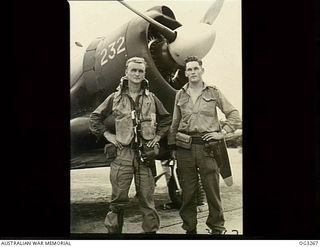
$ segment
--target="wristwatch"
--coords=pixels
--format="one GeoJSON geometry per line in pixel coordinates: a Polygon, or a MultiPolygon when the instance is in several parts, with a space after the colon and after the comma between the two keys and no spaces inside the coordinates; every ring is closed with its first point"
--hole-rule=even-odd
{"type": "Polygon", "coordinates": [[[224,129],[223,128],[220,132],[226,135],[227,133],[228,132],[224,129]]]}

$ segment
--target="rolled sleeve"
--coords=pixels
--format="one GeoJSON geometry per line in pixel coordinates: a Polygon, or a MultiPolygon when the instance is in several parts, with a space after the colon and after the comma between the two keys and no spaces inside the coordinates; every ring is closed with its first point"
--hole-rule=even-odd
{"type": "Polygon", "coordinates": [[[218,96],[218,106],[221,111],[225,114],[226,120],[223,125],[227,125],[226,131],[229,132],[233,132],[237,129],[241,127],[241,121],[239,112],[226,98],[218,89],[216,89],[218,96]]]}

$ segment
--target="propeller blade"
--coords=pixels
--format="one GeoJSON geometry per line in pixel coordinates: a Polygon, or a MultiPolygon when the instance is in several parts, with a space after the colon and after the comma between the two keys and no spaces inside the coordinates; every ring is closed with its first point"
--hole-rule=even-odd
{"type": "Polygon", "coordinates": [[[220,11],[224,2],[224,0],[216,0],[210,7],[207,11],[206,13],[200,21],[201,23],[205,23],[210,25],[214,22],[220,11]]]}
{"type": "Polygon", "coordinates": [[[148,22],[154,27],[167,39],[169,43],[173,42],[176,38],[176,32],[172,30],[160,23],[136,10],[123,1],[122,0],[118,0],[119,4],[120,3],[138,15],[144,19],[148,22]]]}

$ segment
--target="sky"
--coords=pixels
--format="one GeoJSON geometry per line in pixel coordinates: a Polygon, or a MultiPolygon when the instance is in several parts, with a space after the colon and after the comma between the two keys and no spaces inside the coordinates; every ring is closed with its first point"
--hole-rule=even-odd
{"type": "MultiPolygon", "coordinates": [[[[242,113],[242,71],[241,16],[241,0],[225,0],[221,10],[212,27],[216,34],[215,43],[207,55],[202,59],[205,72],[203,75],[203,80],[210,85],[216,85],[231,103],[242,113]]],[[[97,37],[107,35],[137,16],[121,4],[116,1],[69,1],[70,9],[70,49],[72,57],[79,48],[75,46],[74,42],[77,41],[86,46],[97,37]]],[[[183,25],[191,26],[195,23],[198,23],[209,7],[215,1],[187,1],[183,0],[157,1],[150,0],[146,1],[132,0],[125,0],[128,4],[137,10],[144,12],[153,6],[164,5],[170,8],[174,13],[177,20],[183,25]]]]}

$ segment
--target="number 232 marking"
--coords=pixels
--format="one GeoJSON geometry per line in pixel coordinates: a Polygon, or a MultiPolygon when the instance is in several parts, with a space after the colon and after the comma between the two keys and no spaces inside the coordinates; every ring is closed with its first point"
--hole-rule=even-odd
{"type": "Polygon", "coordinates": [[[109,59],[114,59],[116,55],[122,53],[124,50],[125,52],[124,42],[124,38],[122,35],[118,40],[113,42],[109,44],[107,48],[102,49],[100,55],[102,55],[101,62],[101,66],[102,66],[108,62],[107,56],[107,54],[109,59]],[[108,54],[108,49],[109,47],[110,54],[108,56],[108,54]]]}

